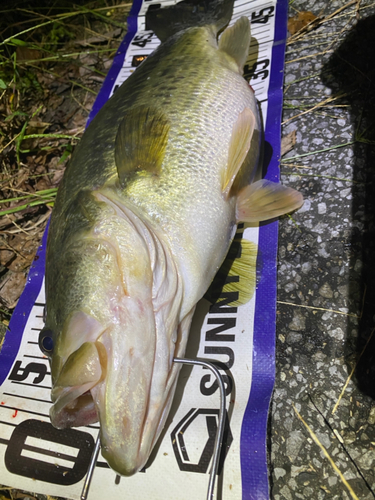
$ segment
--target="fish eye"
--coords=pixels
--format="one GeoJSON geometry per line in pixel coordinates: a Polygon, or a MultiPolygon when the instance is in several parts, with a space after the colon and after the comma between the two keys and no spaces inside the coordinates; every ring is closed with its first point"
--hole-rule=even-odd
{"type": "Polygon", "coordinates": [[[42,352],[47,355],[51,355],[53,351],[54,344],[51,330],[47,328],[43,328],[45,329],[42,329],[39,335],[39,346],[42,352]]]}

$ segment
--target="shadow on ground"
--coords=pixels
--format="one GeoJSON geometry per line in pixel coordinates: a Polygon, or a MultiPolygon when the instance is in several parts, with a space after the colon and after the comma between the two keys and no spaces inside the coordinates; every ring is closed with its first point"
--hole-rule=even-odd
{"type": "Polygon", "coordinates": [[[350,256],[349,313],[361,314],[358,326],[358,332],[348,332],[345,353],[350,373],[354,359],[358,360],[355,374],[358,388],[367,395],[375,399],[375,333],[372,337],[375,321],[375,160],[375,15],[359,21],[323,68],[322,77],[323,83],[332,89],[333,94],[344,94],[341,102],[349,105],[352,119],[352,126],[355,133],[354,156],[354,167],[352,193],[352,226],[350,239],[345,243],[349,246],[350,256]]]}

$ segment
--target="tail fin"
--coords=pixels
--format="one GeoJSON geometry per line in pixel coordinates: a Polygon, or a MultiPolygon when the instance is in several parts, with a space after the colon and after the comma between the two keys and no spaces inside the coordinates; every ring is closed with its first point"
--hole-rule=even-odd
{"type": "Polygon", "coordinates": [[[223,29],[229,22],[232,16],[234,0],[184,0],[174,5],[157,9],[149,9],[146,14],[146,24],[147,28],[155,32],[159,39],[163,42],[176,33],[190,27],[209,25],[214,25],[217,32],[223,29]]]}

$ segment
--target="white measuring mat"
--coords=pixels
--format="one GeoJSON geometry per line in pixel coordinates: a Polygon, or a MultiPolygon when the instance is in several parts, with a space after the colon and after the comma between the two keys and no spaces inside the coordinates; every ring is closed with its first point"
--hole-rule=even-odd
{"type": "MultiPolygon", "coordinates": [[[[223,294],[213,306],[204,299],[199,303],[193,320],[186,357],[218,361],[226,385],[228,417],[217,489],[221,500],[255,499],[260,500],[268,498],[265,434],[268,404],[273,385],[275,314],[275,265],[277,238],[277,222],[257,228],[239,228],[241,236],[259,245],[262,264],[257,291],[249,303],[238,308],[228,304],[229,297],[223,294]]],[[[38,335],[43,326],[45,238],[29,274],[27,285],[14,314],[0,356],[0,483],[11,487],[78,500],[100,425],[56,431],[49,422],[51,379],[48,361],[38,348],[38,335]]],[[[93,477],[89,494],[90,500],[107,498],[167,500],[198,500],[206,498],[208,478],[218,420],[219,394],[215,377],[204,368],[183,366],[173,405],[163,433],[145,470],[129,478],[116,476],[100,455],[93,477]]],[[[277,181],[280,131],[281,92],[287,1],[236,0],[231,25],[242,15],[250,18],[252,29],[252,45],[244,72],[259,100],[265,126],[265,139],[274,151],[269,159],[267,178],[277,181]]],[[[154,33],[145,30],[145,14],[150,5],[170,5],[178,2],[135,0],[129,20],[129,30],[94,106],[91,118],[118,87],[160,43],[154,33]]]]}

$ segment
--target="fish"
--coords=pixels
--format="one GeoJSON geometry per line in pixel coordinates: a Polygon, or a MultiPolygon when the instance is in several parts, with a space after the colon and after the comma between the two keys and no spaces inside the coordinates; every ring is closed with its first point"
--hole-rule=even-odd
{"type": "Polygon", "coordinates": [[[303,201],[301,194],[290,188],[258,178],[262,128],[254,92],[242,76],[250,45],[251,32],[249,20],[244,16],[227,28],[233,12],[233,0],[215,0],[205,1],[185,0],[169,7],[149,10],[146,24],[161,39],[161,44],[120,87],[101,109],[87,128],[68,165],[58,192],[49,227],[46,261],[46,310],[45,325],[39,336],[39,347],[50,360],[52,381],[50,420],[56,428],[78,427],[99,422],[102,455],[118,474],[130,476],[144,467],[160,435],[171,407],[180,366],[173,362],[174,357],[183,357],[196,304],[205,294],[226,257],[239,222],[257,222],[274,218],[300,207],[303,201]]]}

